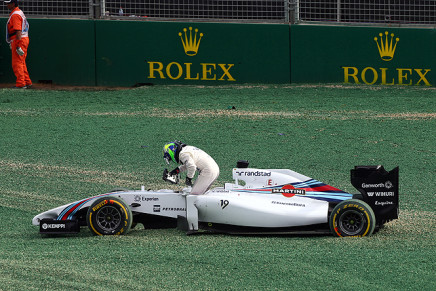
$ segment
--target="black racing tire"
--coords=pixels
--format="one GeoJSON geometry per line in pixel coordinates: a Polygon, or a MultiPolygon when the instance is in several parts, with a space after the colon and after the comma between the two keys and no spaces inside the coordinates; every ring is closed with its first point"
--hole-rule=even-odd
{"type": "Polygon", "coordinates": [[[89,208],[86,217],[88,227],[94,235],[124,235],[130,230],[133,220],[132,211],[124,201],[120,198],[112,196],[108,196],[97,199],[89,208]]]}
{"type": "Polygon", "coordinates": [[[333,210],[330,216],[329,221],[330,228],[333,234],[338,237],[358,237],[369,236],[373,233],[376,226],[376,220],[374,212],[368,204],[363,201],[356,199],[351,199],[340,202],[333,210]]]}

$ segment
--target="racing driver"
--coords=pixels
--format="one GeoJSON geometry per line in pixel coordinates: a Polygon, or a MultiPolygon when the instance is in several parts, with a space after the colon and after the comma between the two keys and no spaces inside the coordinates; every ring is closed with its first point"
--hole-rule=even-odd
{"type": "Polygon", "coordinates": [[[219,176],[219,167],[212,157],[202,150],[196,147],[187,145],[179,141],[174,141],[164,145],[163,154],[165,160],[168,165],[170,161],[180,165],[169,173],[171,175],[175,175],[185,171],[187,172],[186,179],[186,185],[192,186],[191,194],[199,195],[205,193],[219,176]],[[195,174],[196,170],[198,170],[199,174],[193,185],[192,181],[195,174]]]}

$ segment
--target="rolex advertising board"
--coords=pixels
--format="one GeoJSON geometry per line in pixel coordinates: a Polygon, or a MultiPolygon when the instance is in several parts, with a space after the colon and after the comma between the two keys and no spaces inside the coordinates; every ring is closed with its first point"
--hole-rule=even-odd
{"type": "Polygon", "coordinates": [[[430,29],[375,27],[299,26],[301,25],[291,26],[291,83],[310,83],[314,82],[377,85],[399,85],[432,86],[436,85],[436,30],[430,29]]]}
{"type": "Polygon", "coordinates": [[[96,27],[97,85],[110,85],[131,86],[135,84],[200,84],[207,85],[247,83],[290,83],[289,54],[289,26],[281,24],[261,24],[195,23],[115,21],[96,21],[96,27]]]}
{"type": "MultiPolygon", "coordinates": [[[[301,83],[334,83],[371,85],[436,86],[436,28],[331,26],[325,25],[311,25],[171,22],[111,20],[37,19],[31,18],[30,22],[30,47],[27,62],[33,81],[67,85],[132,86],[136,84],[184,84],[219,85],[249,83],[274,83],[278,84],[301,83]],[[49,45],[53,37],[44,31],[54,31],[57,36],[56,43],[49,45]]],[[[11,66],[11,51],[4,41],[0,46],[0,83],[13,83],[14,77],[11,66]]],[[[0,24],[5,25],[8,18],[0,18],[0,24]]]]}

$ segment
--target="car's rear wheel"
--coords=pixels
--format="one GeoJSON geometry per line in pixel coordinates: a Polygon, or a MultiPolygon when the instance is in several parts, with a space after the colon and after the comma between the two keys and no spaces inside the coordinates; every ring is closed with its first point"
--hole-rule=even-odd
{"type": "Polygon", "coordinates": [[[338,237],[355,237],[370,236],[374,231],[376,224],[375,214],[369,205],[363,201],[355,199],[351,199],[339,203],[333,210],[330,216],[329,221],[330,228],[333,234],[338,237]]]}
{"type": "Polygon", "coordinates": [[[89,228],[94,235],[122,235],[127,233],[131,227],[133,218],[131,210],[123,200],[119,198],[111,196],[107,196],[96,200],[89,208],[87,214],[87,224],[89,228]]]}

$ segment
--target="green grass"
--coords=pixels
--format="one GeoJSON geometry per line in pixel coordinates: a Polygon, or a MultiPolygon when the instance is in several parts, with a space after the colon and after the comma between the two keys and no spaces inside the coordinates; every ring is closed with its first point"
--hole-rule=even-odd
{"type": "Polygon", "coordinates": [[[258,85],[224,87],[160,86],[114,91],[84,91],[0,90],[0,290],[66,290],[205,289],[262,290],[266,289],[331,290],[435,290],[435,196],[434,183],[435,167],[436,89],[415,87],[315,86],[286,86],[258,85]],[[138,226],[124,237],[93,237],[85,227],[78,236],[42,237],[31,223],[33,216],[45,210],[118,187],[139,189],[141,185],[154,189],[171,188],[160,179],[164,166],[161,154],[163,144],[175,139],[198,146],[212,155],[220,166],[221,175],[216,185],[231,181],[231,169],[239,159],[248,159],[254,168],[290,168],[346,191],[355,192],[349,181],[349,171],[354,165],[383,164],[388,170],[400,165],[400,219],[390,223],[374,236],[360,239],[339,239],[329,236],[240,236],[216,235],[186,236],[178,230],[145,230],[138,226]]]}

